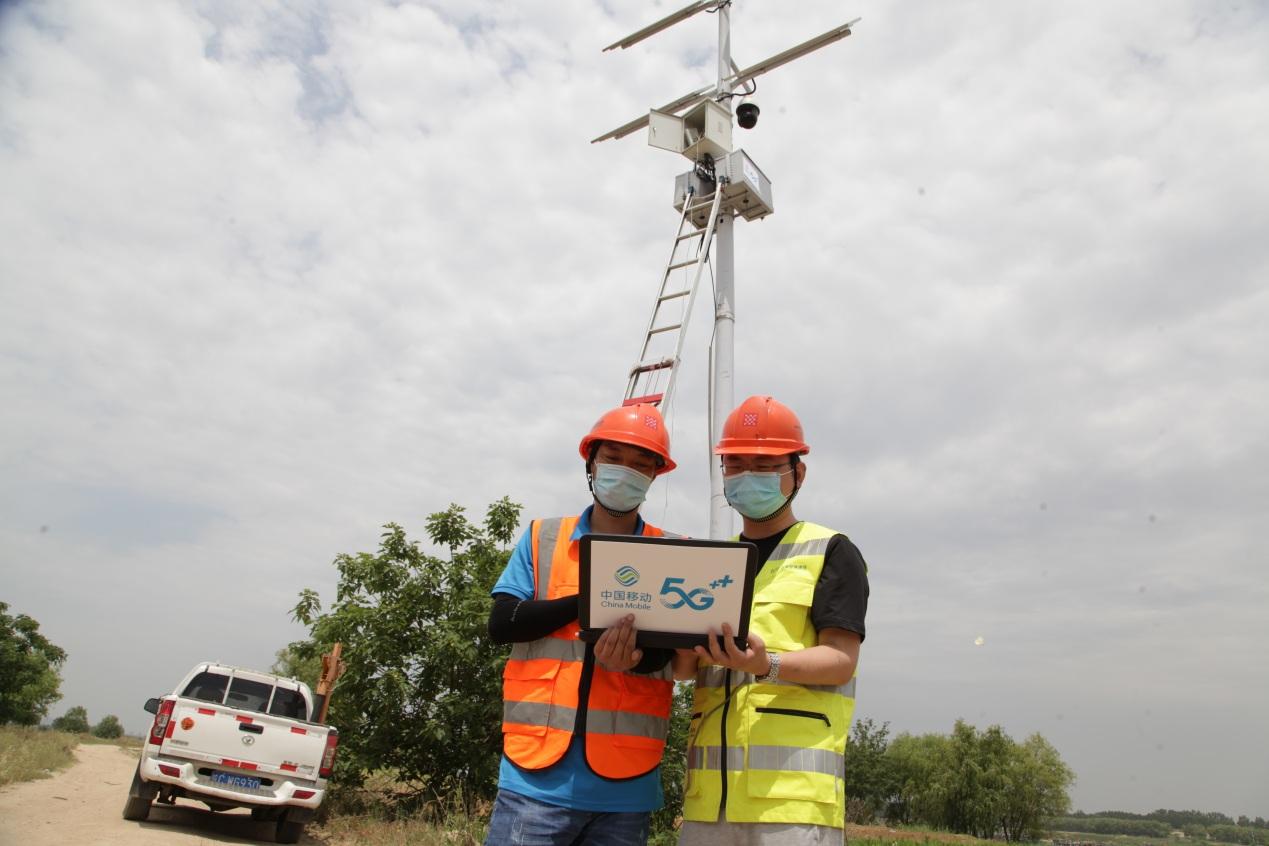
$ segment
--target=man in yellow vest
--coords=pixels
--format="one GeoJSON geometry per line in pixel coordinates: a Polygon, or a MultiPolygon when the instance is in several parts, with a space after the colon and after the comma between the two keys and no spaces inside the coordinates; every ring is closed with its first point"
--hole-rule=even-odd
{"type": "Polygon", "coordinates": [[[579,538],[589,533],[660,535],[664,532],[642,521],[638,511],[655,476],[673,470],[668,433],[658,409],[645,404],[619,407],[603,414],[579,445],[594,502],[579,516],[531,521],[494,588],[489,628],[494,641],[514,644],[504,671],[504,750],[496,798],[485,843],[489,846],[524,843],[581,846],[645,846],[652,812],[663,805],[659,770],[671,713],[673,688],[672,650],[636,649],[633,615],[603,633],[593,647],[579,639],[578,574],[579,538]]]}
{"type": "MultiPolygon", "coordinates": [[[[845,534],[795,518],[791,506],[808,470],[801,457],[809,452],[799,420],[790,409],[768,396],[753,396],[729,415],[714,453],[721,455],[725,496],[744,519],[741,539],[757,545],[761,566],[755,582],[746,650],[736,646],[729,626],[705,647],[696,647],[695,698],[687,752],[688,778],[679,846],[842,846],[845,817],[844,754],[854,708],[855,674],[862,639],[869,590],[865,562],[845,534]]],[[[681,660],[676,662],[680,676],[687,676],[681,660]]]]}

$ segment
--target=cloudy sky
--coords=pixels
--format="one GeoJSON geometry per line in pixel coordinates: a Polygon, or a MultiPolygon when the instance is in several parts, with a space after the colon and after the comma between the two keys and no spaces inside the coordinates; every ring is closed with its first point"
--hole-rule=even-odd
{"type": "MultiPolygon", "coordinates": [[[[592,146],[590,139],[715,78],[716,18],[703,14],[625,52],[599,49],[678,7],[679,2],[249,2],[7,3],[0,8],[0,597],[70,653],[56,715],[78,703],[139,733],[149,720],[139,707],[202,659],[268,667],[277,649],[304,634],[287,614],[304,586],[333,598],[335,554],[374,549],[382,522],[397,521],[421,538],[425,516],[456,501],[477,515],[503,494],[526,505],[526,516],[574,513],[588,502],[576,443],[600,412],[620,401],[675,228],[673,178],[691,165],[635,136],[592,146]]],[[[735,137],[774,184],[775,215],[736,226],[736,398],[770,392],[800,412],[813,450],[798,514],[850,533],[871,565],[872,595],[858,710],[900,732],[948,732],[956,718],[1050,739],[1077,774],[1073,804],[1083,810],[1173,807],[1269,816],[1269,699],[1266,555],[1261,540],[1269,497],[1269,8],[1258,2],[878,3],[737,1],[733,10],[733,56],[742,67],[857,16],[855,35],[758,80],[759,126],[735,137]]],[[[658,482],[643,513],[655,522],[700,536],[708,533],[706,392],[709,292],[698,302],[671,421],[680,470],[658,482]]]]}

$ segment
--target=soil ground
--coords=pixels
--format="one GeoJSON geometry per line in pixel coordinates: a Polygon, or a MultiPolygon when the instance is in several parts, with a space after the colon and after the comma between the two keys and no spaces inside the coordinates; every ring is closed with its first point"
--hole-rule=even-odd
{"type": "MultiPolygon", "coordinates": [[[[138,751],[115,746],[80,744],[74,751],[76,764],[50,778],[0,787],[0,846],[132,846],[273,843],[274,823],[253,821],[247,811],[239,810],[214,814],[198,803],[178,799],[175,806],[155,805],[146,823],[125,821],[120,817],[138,760],[138,751]]],[[[300,841],[303,845],[319,843],[307,835],[300,841]]]]}

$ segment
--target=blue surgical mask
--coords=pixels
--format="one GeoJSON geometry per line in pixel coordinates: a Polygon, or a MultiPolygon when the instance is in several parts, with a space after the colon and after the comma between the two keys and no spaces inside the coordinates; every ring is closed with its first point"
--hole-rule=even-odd
{"type": "Polygon", "coordinates": [[[592,483],[592,491],[600,504],[611,511],[626,512],[636,509],[643,503],[653,478],[622,465],[600,463],[596,465],[592,483]]]}
{"type": "Polygon", "coordinates": [[[724,494],[729,504],[744,517],[755,520],[770,516],[783,507],[788,500],[781,491],[781,480],[782,473],[746,471],[735,475],[724,477],[724,494]]]}

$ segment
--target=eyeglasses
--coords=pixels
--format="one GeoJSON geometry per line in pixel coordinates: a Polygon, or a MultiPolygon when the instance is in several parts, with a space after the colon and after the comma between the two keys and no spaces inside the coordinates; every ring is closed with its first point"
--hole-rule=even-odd
{"type": "Polygon", "coordinates": [[[766,473],[776,473],[782,476],[793,472],[793,468],[787,460],[782,462],[766,461],[756,461],[750,464],[739,461],[732,461],[724,460],[721,465],[723,476],[734,476],[745,472],[766,473]]]}

